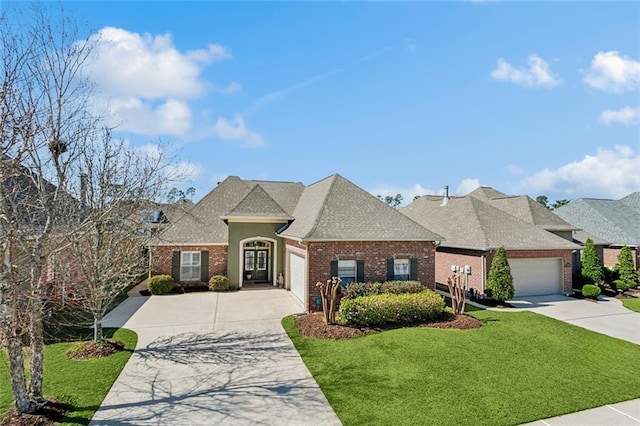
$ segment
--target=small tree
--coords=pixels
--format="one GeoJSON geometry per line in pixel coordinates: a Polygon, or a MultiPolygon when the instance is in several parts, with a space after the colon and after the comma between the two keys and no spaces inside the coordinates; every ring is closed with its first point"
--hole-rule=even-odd
{"type": "Polygon", "coordinates": [[[460,274],[454,274],[446,280],[449,288],[449,291],[452,302],[452,308],[454,315],[458,315],[464,313],[465,301],[465,287],[462,281],[460,274]]]}
{"type": "Polygon", "coordinates": [[[495,300],[502,302],[513,297],[515,292],[513,284],[513,279],[506,255],[505,247],[500,247],[497,251],[493,259],[491,266],[487,283],[487,289],[491,291],[491,297],[495,300]]]}
{"type": "Polygon", "coordinates": [[[328,324],[335,324],[335,319],[336,303],[337,293],[342,280],[338,277],[333,277],[327,280],[326,284],[319,282],[315,285],[320,291],[325,322],[328,324]]]}
{"type": "Polygon", "coordinates": [[[633,259],[631,250],[629,246],[625,245],[622,248],[617,258],[618,261],[614,267],[614,268],[619,274],[619,278],[623,281],[629,283],[637,283],[638,276],[634,269],[633,259]]]}
{"type": "Polygon", "coordinates": [[[536,201],[543,206],[548,208],[548,197],[544,195],[540,195],[536,197],[536,201]]]}
{"type": "Polygon", "coordinates": [[[604,282],[604,272],[602,266],[592,239],[588,238],[585,243],[581,262],[582,274],[585,283],[600,285],[604,282]]]}

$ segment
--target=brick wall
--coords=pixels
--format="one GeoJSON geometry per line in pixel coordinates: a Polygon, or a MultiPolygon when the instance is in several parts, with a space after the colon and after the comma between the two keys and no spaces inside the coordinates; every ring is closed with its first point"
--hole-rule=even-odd
{"type": "MultiPolygon", "coordinates": [[[[617,264],[618,260],[618,256],[622,248],[603,248],[603,264],[605,267],[612,268],[617,264]]],[[[638,269],[639,261],[639,250],[636,248],[631,248],[632,256],[634,263],[634,269],[638,269]]]]}
{"type": "Polygon", "coordinates": [[[226,275],[227,271],[227,255],[228,247],[220,245],[210,246],[202,245],[196,246],[154,246],[150,247],[150,275],[166,274],[171,276],[172,268],[172,251],[198,251],[209,250],[209,258],[208,273],[209,277],[220,274],[226,275]]]}
{"type": "MultiPolygon", "coordinates": [[[[475,290],[480,293],[484,293],[484,284],[485,280],[483,276],[483,260],[481,251],[450,248],[439,247],[436,251],[435,279],[436,283],[447,286],[447,279],[452,276],[451,265],[455,265],[463,267],[468,264],[471,268],[471,273],[468,277],[467,288],[475,290]]],[[[487,263],[486,269],[490,263],[487,263]]]]}
{"type": "Polygon", "coordinates": [[[304,247],[287,239],[287,244],[296,245],[307,249],[308,263],[308,298],[305,308],[309,310],[318,310],[314,300],[321,295],[315,285],[319,281],[325,282],[330,276],[330,262],[334,260],[364,260],[364,275],[365,281],[387,281],[387,266],[386,262],[388,258],[411,259],[418,259],[418,281],[430,288],[435,288],[435,248],[432,242],[418,242],[414,241],[400,242],[310,242],[304,247]]]}

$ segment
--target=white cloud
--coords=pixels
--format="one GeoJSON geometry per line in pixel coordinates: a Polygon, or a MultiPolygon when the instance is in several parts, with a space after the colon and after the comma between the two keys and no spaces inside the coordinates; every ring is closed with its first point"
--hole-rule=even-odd
{"type": "Polygon", "coordinates": [[[120,129],[143,135],[170,135],[181,136],[188,132],[191,127],[192,119],[192,113],[187,103],[180,100],[170,99],[158,104],[146,102],[136,97],[121,97],[111,99],[109,103],[109,110],[111,114],[111,122],[120,129]]]}
{"type": "Polygon", "coordinates": [[[490,74],[494,80],[509,81],[519,85],[530,87],[540,87],[551,88],[561,84],[561,80],[550,72],[548,63],[543,59],[533,53],[527,58],[528,68],[519,68],[515,67],[501,58],[497,62],[497,67],[490,74]]]}
{"type": "Polygon", "coordinates": [[[202,174],[203,170],[202,166],[191,162],[185,161],[180,161],[180,162],[169,164],[166,169],[165,173],[168,179],[172,181],[190,182],[195,180],[202,174]]]}
{"type": "Polygon", "coordinates": [[[600,115],[600,121],[606,125],[609,125],[613,123],[618,123],[626,125],[631,125],[635,124],[639,121],[640,117],[640,107],[635,108],[627,106],[617,110],[607,110],[603,111],[600,115]]]}
{"type": "Polygon", "coordinates": [[[619,52],[616,51],[598,52],[591,62],[591,66],[587,74],[584,78],[584,81],[588,86],[605,91],[615,93],[640,89],[640,62],[631,59],[625,56],[621,56],[619,52]]]}
{"type": "Polygon", "coordinates": [[[475,178],[474,179],[466,178],[461,181],[455,191],[452,195],[465,195],[471,192],[481,186],[479,180],[475,178]]]}
{"type": "Polygon", "coordinates": [[[204,48],[181,53],[173,44],[170,34],[154,36],[147,33],[141,34],[107,26],[91,37],[90,41],[96,43],[96,59],[88,64],[92,79],[110,96],[135,96],[147,99],[156,99],[169,98],[186,99],[204,94],[208,85],[200,77],[201,72],[205,66],[216,60],[229,59],[231,56],[222,46],[211,44],[204,48]]]}
{"type": "Polygon", "coordinates": [[[249,131],[242,116],[236,115],[233,120],[229,120],[219,117],[213,128],[213,132],[215,136],[223,140],[236,141],[240,141],[244,146],[254,148],[262,146],[265,144],[263,138],[259,134],[249,131]]]}
{"type": "Polygon", "coordinates": [[[600,197],[619,198],[632,192],[640,190],[640,154],[627,146],[616,145],[613,149],[599,148],[595,155],[586,155],[583,159],[567,164],[556,169],[545,169],[527,178],[521,182],[522,188],[527,192],[540,194],[546,191],[551,191],[575,197],[600,197]]]}

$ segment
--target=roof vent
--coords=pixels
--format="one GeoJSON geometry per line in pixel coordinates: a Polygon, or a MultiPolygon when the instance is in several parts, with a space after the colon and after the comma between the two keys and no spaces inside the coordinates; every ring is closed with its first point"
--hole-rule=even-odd
{"type": "Polygon", "coordinates": [[[449,187],[448,185],[444,187],[444,194],[441,206],[445,206],[448,204],[449,198],[449,187]]]}

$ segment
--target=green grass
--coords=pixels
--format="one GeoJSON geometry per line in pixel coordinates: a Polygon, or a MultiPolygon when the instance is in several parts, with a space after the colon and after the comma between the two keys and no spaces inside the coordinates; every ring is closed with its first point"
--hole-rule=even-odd
{"type": "Polygon", "coordinates": [[[611,361],[615,359],[640,360],[640,346],[598,334],[529,312],[514,313],[487,311],[477,311],[472,314],[484,322],[483,328],[471,330],[455,330],[420,328],[397,329],[350,340],[308,339],[300,336],[294,326],[292,317],[284,318],[283,324],[308,367],[336,412],[345,425],[426,424],[439,425],[513,425],[640,397],[637,370],[611,361]]]}
{"type": "MultiPolygon", "coordinates": [[[[45,349],[45,357],[43,393],[47,397],[54,397],[74,407],[63,420],[63,424],[88,424],[94,413],[100,405],[132,353],[137,341],[137,335],[133,331],[125,329],[105,329],[105,336],[125,343],[126,350],[102,359],[76,361],[68,359],[66,352],[75,343],[57,343],[47,345],[45,349]]],[[[0,413],[6,412],[13,402],[8,373],[8,360],[4,351],[0,351],[0,413]]]]}
{"type": "Polygon", "coordinates": [[[623,306],[628,309],[636,312],[640,312],[640,298],[628,298],[626,299],[621,299],[623,306]]]}

